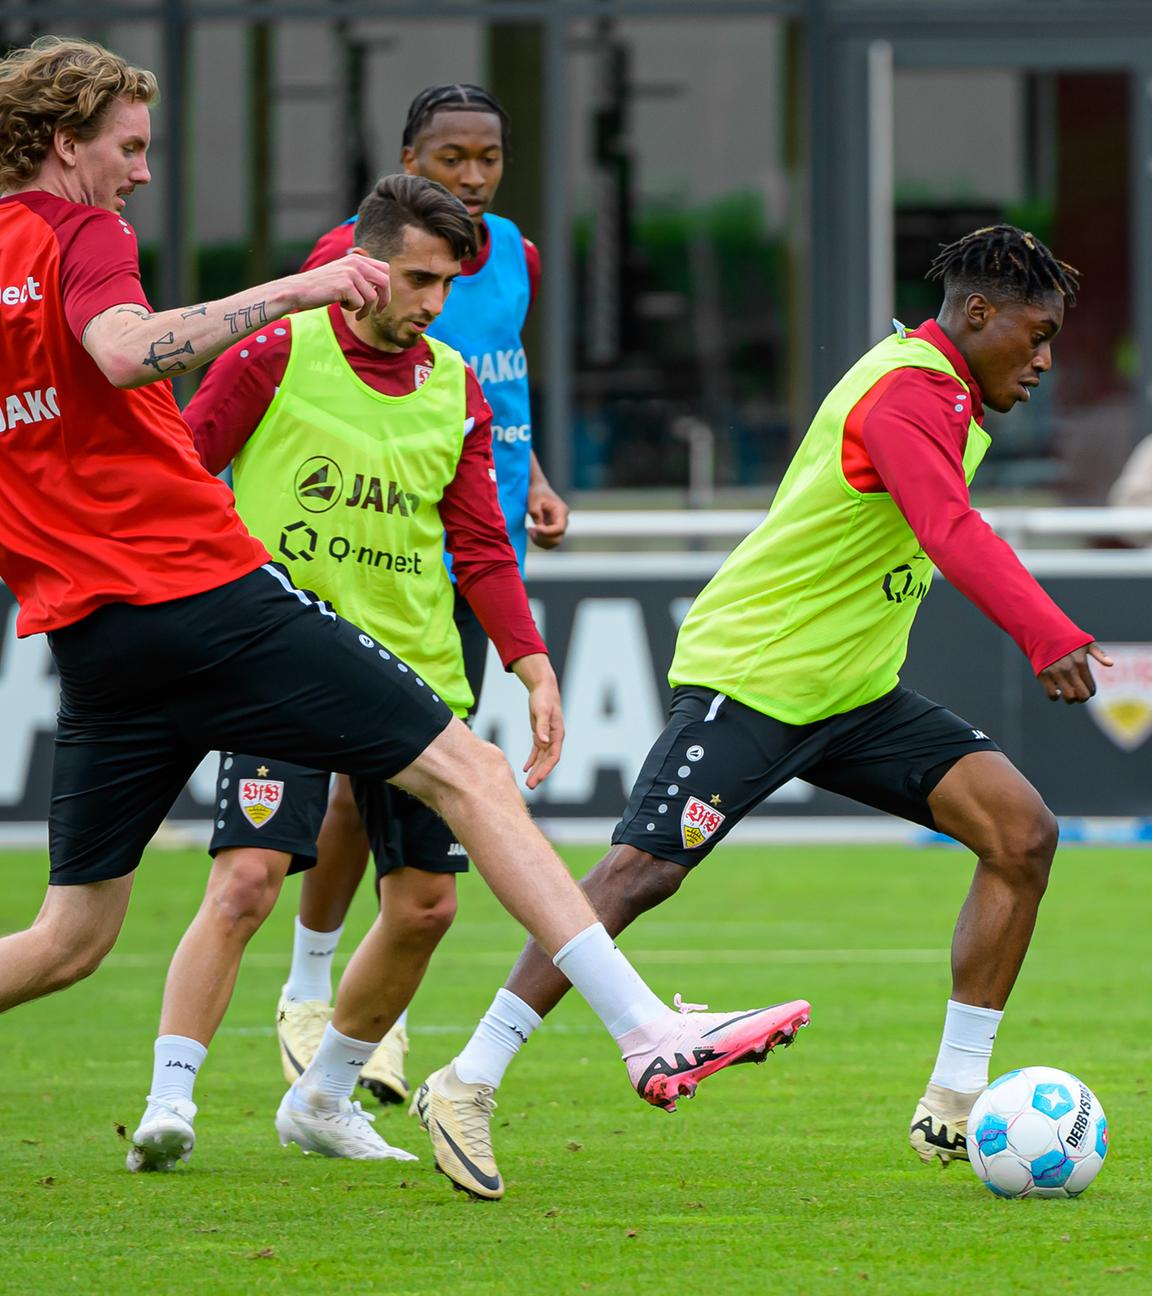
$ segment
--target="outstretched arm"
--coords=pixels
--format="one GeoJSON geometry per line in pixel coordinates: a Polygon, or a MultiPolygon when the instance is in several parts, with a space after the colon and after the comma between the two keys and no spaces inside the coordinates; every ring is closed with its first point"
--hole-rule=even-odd
{"type": "Polygon", "coordinates": [[[81,337],[84,346],[113,386],[132,389],[200,367],[235,342],[292,311],[336,303],[360,316],[387,304],[389,293],[388,265],[365,256],[356,255],[249,289],[220,300],[154,313],[135,301],[111,306],[90,319],[81,337]]]}
{"type": "Polygon", "coordinates": [[[1076,626],[1051,599],[1005,541],[995,534],[970,501],[962,463],[967,434],[967,413],[956,414],[949,393],[956,383],[919,370],[906,370],[871,407],[858,430],[861,443],[882,484],[902,512],[926,553],[947,580],[1012,637],[1027,657],[1049,696],[1071,702],[1085,702],[1095,690],[1087,658],[1110,664],[1089,633],[1076,626]]]}

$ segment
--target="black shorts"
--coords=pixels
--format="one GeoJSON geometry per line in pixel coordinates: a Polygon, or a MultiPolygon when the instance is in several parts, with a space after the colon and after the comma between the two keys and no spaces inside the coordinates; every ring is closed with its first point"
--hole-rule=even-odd
{"type": "Polygon", "coordinates": [[[943,707],[902,686],[855,710],[807,725],[789,726],[709,689],[682,686],[674,691],[669,721],[645,761],[612,839],[689,868],[705,857],[747,813],[788,780],[797,776],[816,786],[929,827],[935,827],[926,799],[951,766],[969,752],[1000,750],[986,735],[943,707]]]}
{"type": "Polygon", "coordinates": [[[210,750],[263,751],[275,759],[387,780],[413,762],[453,719],[449,709],[409,665],[312,597],[294,589],[281,569],[272,564],[200,595],[144,606],[112,603],[48,637],[62,686],[48,830],[52,885],[89,883],[130,874],[190,774],[210,750]]]}
{"type": "MultiPolygon", "coordinates": [[[[215,821],[208,853],[234,848],[263,848],[292,854],[291,874],[313,866],[317,858],[317,841],[327,808],[330,776],[309,768],[270,758],[223,752],[217,778],[215,821]]],[[[468,871],[468,858],[445,821],[424,803],[381,779],[353,775],[350,782],[366,830],[378,877],[406,866],[429,872],[452,873],[468,871]]]]}

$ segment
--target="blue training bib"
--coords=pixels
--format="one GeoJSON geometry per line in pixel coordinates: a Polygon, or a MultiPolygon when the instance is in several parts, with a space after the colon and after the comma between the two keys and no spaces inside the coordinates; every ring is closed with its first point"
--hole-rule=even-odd
{"type": "Polygon", "coordinates": [[[489,258],[476,274],[459,276],[454,282],[442,314],[427,332],[460,352],[475,372],[493,412],[493,448],[499,497],[513,547],[522,571],[527,541],[526,520],[532,438],[527,362],[520,334],[530,305],[530,286],[522,236],[516,224],[505,218],[489,215],[485,219],[490,238],[489,258]]]}

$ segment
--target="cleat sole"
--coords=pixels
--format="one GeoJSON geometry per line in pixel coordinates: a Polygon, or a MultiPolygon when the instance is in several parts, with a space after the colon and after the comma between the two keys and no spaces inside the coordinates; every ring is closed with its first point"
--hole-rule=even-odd
{"type": "Polygon", "coordinates": [[[383,1081],[369,1078],[362,1078],[358,1081],[359,1087],[371,1093],[374,1098],[383,1105],[400,1105],[409,1101],[409,1094],[400,1091],[383,1081]]]}

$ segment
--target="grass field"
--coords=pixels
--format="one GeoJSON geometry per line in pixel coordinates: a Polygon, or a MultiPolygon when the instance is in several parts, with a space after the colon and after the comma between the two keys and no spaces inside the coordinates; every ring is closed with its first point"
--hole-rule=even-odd
{"type": "MultiPolygon", "coordinates": [[[[1147,985],[1152,876],[1146,851],[1070,849],[1060,855],[1035,943],[998,1041],[993,1074],[1033,1062],[1078,1072],[1101,1096],[1114,1142],[1100,1179],[1081,1200],[1004,1202],[988,1194],[966,1167],[923,1169],[905,1145],[905,1127],[933,1060],[948,987],[947,941],[969,874],[966,856],[946,848],[775,848],[722,850],[670,906],[643,921],[622,943],[659,992],[731,1009],[800,996],[813,1001],[813,1022],[796,1048],[713,1079],[674,1117],[645,1107],[631,1094],[610,1042],[583,1003],[565,1002],[508,1074],[494,1131],[509,1194],[501,1204],[474,1203],[434,1173],[422,1133],[398,1108],[380,1116],[384,1136],[423,1155],[417,1166],[322,1161],[279,1146],[271,1122],[282,1088],[271,1021],[287,958],[296,883],[253,944],[228,1018],[199,1080],[198,1148],[189,1168],[167,1176],[128,1176],[116,1124],[133,1127],[142,1108],[166,960],[197,900],[207,865],[200,855],[154,852],[143,865],[122,940],[98,975],[64,995],[20,1009],[2,1021],[0,1143],[4,1160],[0,1292],[576,1293],[581,1292],[957,1293],[1152,1293],[1152,1140],[1146,1108],[1152,1068],[1152,998],[1147,985]]],[[[520,945],[516,931],[474,876],[463,882],[461,912],[413,1008],[410,1077],[416,1082],[459,1048],[520,945]]],[[[0,929],[25,925],[38,907],[46,867],[39,856],[4,855],[0,929]]],[[[583,872],[597,852],[569,850],[570,863],[583,872]]],[[[363,893],[348,930],[361,929],[369,911],[363,893]]]]}

